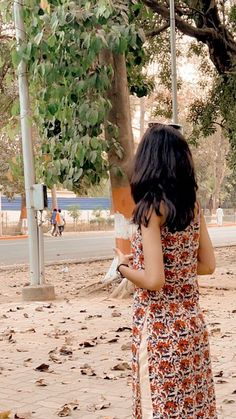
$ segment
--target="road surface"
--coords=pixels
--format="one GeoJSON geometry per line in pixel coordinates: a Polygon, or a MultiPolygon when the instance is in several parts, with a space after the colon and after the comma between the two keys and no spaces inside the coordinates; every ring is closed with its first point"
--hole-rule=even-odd
{"type": "MultiPolygon", "coordinates": [[[[114,241],[114,232],[88,232],[84,233],[72,234],[68,233],[61,237],[53,237],[49,236],[45,237],[45,262],[49,262],[67,260],[74,260],[76,261],[92,257],[110,257],[113,255],[114,241]]],[[[12,239],[10,240],[0,240],[0,266],[28,263],[28,239],[12,239]]],[[[236,245],[236,226],[232,227],[212,227],[208,229],[213,242],[214,246],[219,246],[236,245]]]]}

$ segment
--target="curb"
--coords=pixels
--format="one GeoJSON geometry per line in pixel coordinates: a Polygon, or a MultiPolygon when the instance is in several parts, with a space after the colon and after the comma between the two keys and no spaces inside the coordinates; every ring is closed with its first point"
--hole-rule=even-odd
{"type": "MultiPolygon", "coordinates": [[[[69,237],[73,235],[74,236],[86,234],[90,233],[91,235],[95,233],[101,234],[114,232],[114,230],[93,230],[95,231],[88,230],[90,231],[85,231],[69,232],[65,232],[63,235],[63,237],[69,237]]],[[[28,235],[17,235],[13,236],[2,236],[0,237],[0,241],[3,240],[10,240],[21,239],[25,239],[29,237],[28,235]]],[[[214,223],[215,224],[207,224],[208,229],[209,228],[214,227],[220,227],[218,228],[225,227],[236,227],[236,223],[223,224],[222,226],[218,226],[218,225],[214,223]]],[[[44,237],[50,237],[52,236],[47,233],[44,233],[44,237]]],[[[224,247],[225,247],[225,245],[221,246],[224,247]]]]}
{"type": "Polygon", "coordinates": [[[214,227],[220,227],[218,228],[225,227],[236,227],[236,223],[222,224],[224,225],[219,226],[215,223],[211,224],[207,224],[208,229],[209,228],[214,227]]]}
{"type": "Polygon", "coordinates": [[[14,236],[4,236],[0,237],[0,240],[8,240],[23,239],[28,238],[28,235],[18,235],[14,236]]]}

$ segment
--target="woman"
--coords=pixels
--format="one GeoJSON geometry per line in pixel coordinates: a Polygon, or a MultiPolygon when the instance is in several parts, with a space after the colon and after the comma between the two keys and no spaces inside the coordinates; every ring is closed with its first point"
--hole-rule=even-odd
{"type": "Polygon", "coordinates": [[[207,330],[199,304],[199,296],[197,275],[212,274],[215,268],[215,260],[213,250],[204,219],[196,200],[197,187],[191,153],[187,143],[180,132],[168,126],[156,124],[147,130],[137,150],[131,182],[131,191],[136,205],[133,216],[133,222],[139,226],[133,241],[133,263],[131,268],[129,258],[116,249],[119,259],[118,272],[135,284],[133,330],[133,388],[134,402],[133,419],[168,419],[213,419],[217,418],[207,330]]]}

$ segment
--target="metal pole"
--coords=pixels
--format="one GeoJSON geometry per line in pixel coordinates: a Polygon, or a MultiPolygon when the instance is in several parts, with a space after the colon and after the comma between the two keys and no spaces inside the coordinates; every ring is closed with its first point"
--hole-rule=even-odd
{"type": "Polygon", "coordinates": [[[2,236],[2,197],[1,184],[0,187],[0,236],[2,236]]]}
{"type": "Polygon", "coordinates": [[[178,116],[177,95],[177,80],[176,59],[176,46],[175,25],[175,9],[174,0],[170,0],[170,27],[171,35],[170,33],[171,53],[171,66],[172,88],[172,119],[174,124],[178,124],[178,116]]]}
{"type": "Polygon", "coordinates": [[[44,247],[43,228],[43,211],[39,211],[38,230],[39,237],[38,235],[39,243],[39,256],[40,274],[40,285],[44,285],[45,283],[45,273],[44,254],[44,247]]]}
{"type": "MultiPolygon", "coordinates": [[[[28,226],[29,238],[28,240],[29,246],[30,281],[32,285],[40,285],[39,260],[38,227],[37,222],[37,214],[33,207],[33,202],[32,185],[35,184],[35,175],[31,127],[29,107],[29,97],[27,77],[27,69],[26,62],[22,59],[18,67],[19,96],[20,100],[20,113],[21,123],[22,143],[22,147],[24,167],[24,174],[26,197],[26,202],[28,226]]],[[[23,0],[14,0],[14,13],[16,36],[18,48],[25,39],[25,31],[23,17],[23,0]]]]}

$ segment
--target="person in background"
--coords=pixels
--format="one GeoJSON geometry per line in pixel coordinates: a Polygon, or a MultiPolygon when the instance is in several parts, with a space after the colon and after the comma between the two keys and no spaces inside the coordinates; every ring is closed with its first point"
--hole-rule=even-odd
{"type": "Polygon", "coordinates": [[[58,209],[57,215],[56,218],[58,228],[58,232],[59,236],[62,236],[62,234],[64,230],[65,223],[65,219],[62,213],[61,214],[61,209],[58,209]]]}
{"type": "Polygon", "coordinates": [[[216,213],[217,224],[218,226],[222,226],[223,224],[223,218],[224,214],[223,210],[219,204],[218,210],[217,208],[216,213]]]}
{"type": "Polygon", "coordinates": [[[133,360],[132,370],[133,376],[133,419],[165,418],[172,419],[217,419],[214,385],[207,328],[199,302],[198,275],[208,275],[214,272],[215,260],[213,248],[201,210],[196,198],[197,185],[191,152],[186,141],[179,131],[166,125],[155,124],[146,131],[137,151],[131,181],[131,192],[136,205],[133,214],[133,221],[138,227],[132,241],[132,264],[129,255],[124,255],[119,249],[115,249],[119,260],[117,271],[135,285],[133,311],[133,340],[132,344],[133,360]]]}
{"type": "Polygon", "coordinates": [[[51,216],[51,223],[52,227],[51,234],[53,236],[55,236],[57,232],[57,223],[56,219],[57,215],[57,210],[58,209],[54,208],[51,216]]]}

